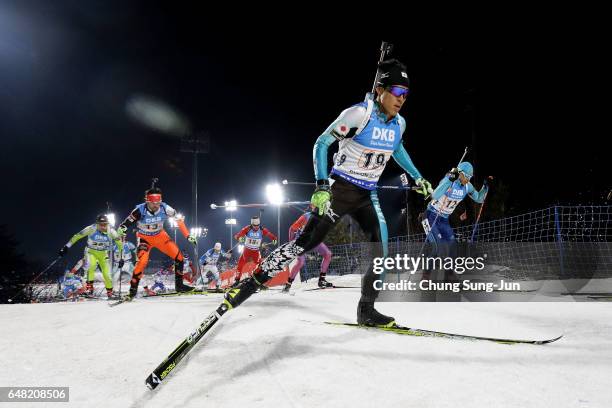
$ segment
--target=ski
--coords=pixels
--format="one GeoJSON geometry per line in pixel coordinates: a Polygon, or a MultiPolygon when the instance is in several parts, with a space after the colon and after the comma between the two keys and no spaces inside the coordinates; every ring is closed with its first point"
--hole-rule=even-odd
{"type": "Polygon", "coordinates": [[[566,293],[561,293],[561,295],[566,296],[608,296],[608,297],[612,296],[612,292],[564,292],[566,293]]]}
{"type": "Polygon", "coordinates": [[[109,301],[108,303],[109,307],[114,307],[119,305],[127,301],[132,301],[132,299],[129,300],[125,298],[124,298],[117,300],[113,302],[114,301],[109,301]]]}
{"type": "Polygon", "coordinates": [[[591,299],[603,301],[612,301],[612,295],[592,295],[587,297],[590,299],[591,299]]]}
{"type": "Polygon", "coordinates": [[[223,314],[227,311],[227,307],[223,304],[216,310],[207,316],[202,322],[199,327],[183,340],[161,364],[146,378],[145,383],[149,389],[154,390],[172,371],[176,366],[198,342],[220,319],[223,314]]]}
{"type": "Polygon", "coordinates": [[[319,287],[307,289],[302,290],[304,291],[313,291],[318,290],[337,289],[359,289],[362,287],[348,286],[334,286],[336,285],[329,287],[322,287],[324,288],[319,287]]]}
{"type": "Polygon", "coordinates": [[[189,295],[206,295],[210,293],[215,293],[210,291],[202,290],[191,290],[193,291],[181,292],[173,292],[161,293],[154,295],[147,295],[141,297],[143,298],[164,297],[182,296],[189,295]]]}
{"type": "MultiPolygon", "coordinates": [[[[190,291],[186,292],[173,292],[163,293],[155,295],[145,295],[140,297],[141,299],[145,299],[163,297],[185,296],[190,295],[207,295],[211,293],[222,293],[224,292],[208,291],[190,291]]],[[[114,302],[110,302],[108,303],[110,307],[118,306],[126,301],[125,297],[124,299],[120,299],[114,302]]]]}
{"type": "Polygon", "coordinates": [[[73,302],[75,303],[89,301],[95,301],[108,300],[105,298],[100,298],[81,296],[75,296],[77,297],[63,298],[53,299],[50,303],[62,303],[73,302]]]}
{"type": "Polygon", "coordinates": [[[225,290],[224,290],[220,288],[214,288],[212,289],[204,289],[201,291],[205,291],[209,293],[225,293],[225,290]]]}
{"type": "Polygon", "coordinates": [[[431,337],[438,337],[450,339],[476,340],[489,341],[504,344],[527,344],[540,345],[552,343],[562,338],[563,334],[554,338],[542,340],[534,340],[512,339],[489,337],[466,335],[435,331],[413,328],[397,325],[390,327],[375,327],[359,325],[355,323],[333,322],[326,321],[325,324],[340,326],[379,330],[405,335],[431,337]]]}

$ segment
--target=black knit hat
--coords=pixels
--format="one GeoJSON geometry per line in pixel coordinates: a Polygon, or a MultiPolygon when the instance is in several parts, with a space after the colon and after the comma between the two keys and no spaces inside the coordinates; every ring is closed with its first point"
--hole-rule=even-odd
{"type": "Polygon", "coordinates": [[[410,84],[409,78],[406,72],[406,66],[396,59],[389,60],[383,61],[378,64],[380,75],[376,86],[386,87],[395,85],[402,86],[409,88],[410,84]]]}

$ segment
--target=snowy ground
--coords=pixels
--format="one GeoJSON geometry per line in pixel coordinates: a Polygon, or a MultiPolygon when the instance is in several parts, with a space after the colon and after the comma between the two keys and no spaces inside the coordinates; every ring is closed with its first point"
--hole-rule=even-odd
{"type": "Polygon", "coordinates": [[[110,309],[104,301],[91,302],[0,306],[2,364],[0,386],[70,386],[70,403],[53,403],[48,406],[104,407],[454,407],[612,407],[612,302],[516,303],[379,303],[379,311],[395,316],[397,321],[415,327],[469,334],[522,338],[548,338],[565,332],[562,340],[546,346],[515,345],[413,337],[359,329],[326,326],[321,321],[354,321],[359,289],[342,289],[303,292],[299,287],[294,297],[272,290],[255,295],[241,307],[227,314],[213,330],[155,391],[149,391],[143,380],[205,316],[219,304],[221,295],[142,299],[110,309]]]}

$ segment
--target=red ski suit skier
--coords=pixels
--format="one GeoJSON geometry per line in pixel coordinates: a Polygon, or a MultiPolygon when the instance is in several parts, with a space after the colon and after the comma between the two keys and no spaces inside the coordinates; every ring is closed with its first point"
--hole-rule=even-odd
{"type": "Polygon", "coordinates": [[[259,263],[261,258],[260,249],[264,235],[274,242],[278,238],[266,228],[257,226],[247,225],[234,235],[234,239],[238,240],[242,237],[244,237],[244,250],[238,262],[235,282],[239,281],[243,272],[244,267],[248,261],[249,262],[259,263]]]}

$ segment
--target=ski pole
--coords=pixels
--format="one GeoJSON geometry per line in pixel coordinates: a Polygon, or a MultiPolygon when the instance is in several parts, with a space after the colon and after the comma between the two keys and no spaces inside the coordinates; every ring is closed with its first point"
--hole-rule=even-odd
{"type": "MultiPolygon", "coordinates": [[[[241,208],[254,208],[267,207],[272,204],[266,203],[254,203],[248,204],[226,205],[220,205],[213,203],[209,207],[214,210],[218,208],[236,207],[241,208]]],[[[309,204],[311,201],[292,201],[288,202],[284,202],[279,205],[281,206],[285,206],[298,205],[309,204]]],[[[276,204],[273,205],[276,206],[276,204]]]]}
{"type": "MultiPolygon", "coordinates": [[[[119,254],[119,260],[120,262],[123,258],[123,255],[125,243],[125,236],[122,236],[121,239],[122,244],[123,244],[119,254]]],[[[122,273],[122,268],[118,268],[119,280],[119,294],[121,297],[122,285],[122,281],[121,277],[122,273]]]]}
{"type": "MultiPolygon", "coordinates": [[[[474,240],[475,235],[477,230],[483,209],[488,195],[488,190],[483,197],[483,201],[480,208],[477,216],[472,234],[470,240],[471,244],[474,240]]],[[[493,179],[493,177],[488,175],[487,179],[493,179]]]]}
{"type": "Polygon", "coordinates": [[[237,242],[234,246],[227,251],[227,253],[229,253],[233,251],[239,244],[240,246],[240,242],[237,242]]]}
{"type": "MultiPolygon", "coordinates": [[[[413,186],[402,186],[388,185],[385,185],[381,186],[377,186],[377,189],[385,189],[406,190],[410,190],[415,191],[420,189],[419,187],[413,186]]],[[[311,182],[305,182],[293,181],[283,180],[282,183],[284,185],[300,185],[315,186],[316,184],[317,183],[311,182]]]]}

